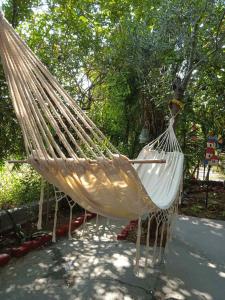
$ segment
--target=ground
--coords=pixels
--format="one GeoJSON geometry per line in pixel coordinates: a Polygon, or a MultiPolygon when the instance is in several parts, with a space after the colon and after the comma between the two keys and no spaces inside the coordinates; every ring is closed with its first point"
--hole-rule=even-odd
{"type": "Polygon", "coordinates": [[[180,214],[184,214],[190,216],[194,216],[204,218],[209,218],[221,220],[225,220],[225,173],[216,167],[212,168],[209,178],[209,182],[203,180],[203,169],[201,166],[199,174],[198,180],[186,181],[184,185],[184,195],[179,210],[180,214]],[[208,186],[208,202],[206,208],[206,198],[207,184],[208,186]]]}
{"type": "MultiPolygon", "coordinates": [[[[126,241],[120,242],[115,240],[116,233],[121,229],[121,223],[116,221],[104,227],[105,219],[101,219],[101,225],[98,232],[94,233],[95,224],[89,224],[88,234],[79,239],[75,236],[73,240],[62,239],[58,242],[46,248],[32,252],[23,258],[12,260],[10,264],[0,270],[0,300],[57,299],[88,299],[126,299],[167,299],[220,300],[224,299],[225,289],[225,222],[183,216],[179,216],[175,224],[173,238],[169,245],[165,258],[166,262],[152,268],[150,265],[146,275],[143,271],[143,266],[144,259],[141,260],[140,272],[138,278],[134,273],[133,262],[135,254],[135,245],[126,241]]],[[[142,245],[142,255],[144,255],[144,249],[142,245]]]]}
{"type": "Polygon", "coordinates": [[[225,187],[222,183],[214,182],[210,182],[208,194],[208,203],[206,208],[206,184],[200,181],[196,182],[188,183],[188,186],[184,192],[184,196],[181,205],[179,206],[179,210],[180,214],[182,214],[190,216],[194,216],[202,218],[208,218],[212,219],[225,220],[225,187]]]}

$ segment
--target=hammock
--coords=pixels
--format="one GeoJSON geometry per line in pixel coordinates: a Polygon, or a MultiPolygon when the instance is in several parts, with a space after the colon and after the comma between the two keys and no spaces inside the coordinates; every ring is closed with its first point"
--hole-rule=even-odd
{"type": "Polygon", "coordinates": [[[0,20],[0,49],[2,62],[9,87],[15,112],[19,123],[22,130],[28,161],[47,181],[53,184],[85,209],[109,217],[127,219],[136,219],[144,215],[161,211],[167,212],[174,204],[179,197],[182,180],[183,164],[183,155],[173,129],[173,116],[166,131],[150,144],[144,147],[138,157],[140,159],[166,159],[166,164],[138,164],[133,167],[126,156],[121,155],[72,98],[68,94],[35,55],[21,39],[1,13],[0,20]]]}

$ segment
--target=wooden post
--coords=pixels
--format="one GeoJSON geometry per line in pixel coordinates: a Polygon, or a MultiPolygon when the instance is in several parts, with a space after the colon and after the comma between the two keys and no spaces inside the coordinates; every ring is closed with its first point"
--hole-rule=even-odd
{"type": "Polygon", "coordinates": [[[203,182],[205,179],[205,175],[206,165],[204,161],[203,170],[203,182]]]}
{"type": "Polygon", "coordinates": [[[197,181],[199,178],[199,173],[200,165],[200,161],[198,161],[197,169],[196,176],[197,181]]]}

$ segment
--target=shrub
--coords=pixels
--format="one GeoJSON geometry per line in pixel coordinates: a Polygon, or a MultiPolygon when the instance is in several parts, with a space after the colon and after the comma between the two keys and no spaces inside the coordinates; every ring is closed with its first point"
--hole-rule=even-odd
{"type": "Polygon", "coordinates": [[[0,167],[0,208],[16,207],[17,206],[34,201],[39,199],[40,187],[40,177],[31,166],[25,164],[20,166],[14,166],[16,165],[6,163],[6,164],[0,167]]]}

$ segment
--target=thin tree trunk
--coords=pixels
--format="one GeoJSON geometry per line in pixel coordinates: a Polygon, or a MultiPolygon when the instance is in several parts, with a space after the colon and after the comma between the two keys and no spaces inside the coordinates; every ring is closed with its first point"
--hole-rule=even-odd
{"type": "Polygon", "coordinates": [[[13,0],[12,7],[12,18],[11,23],[14,29],[18,24],[18,4],[16,0],[13,0]]]}

